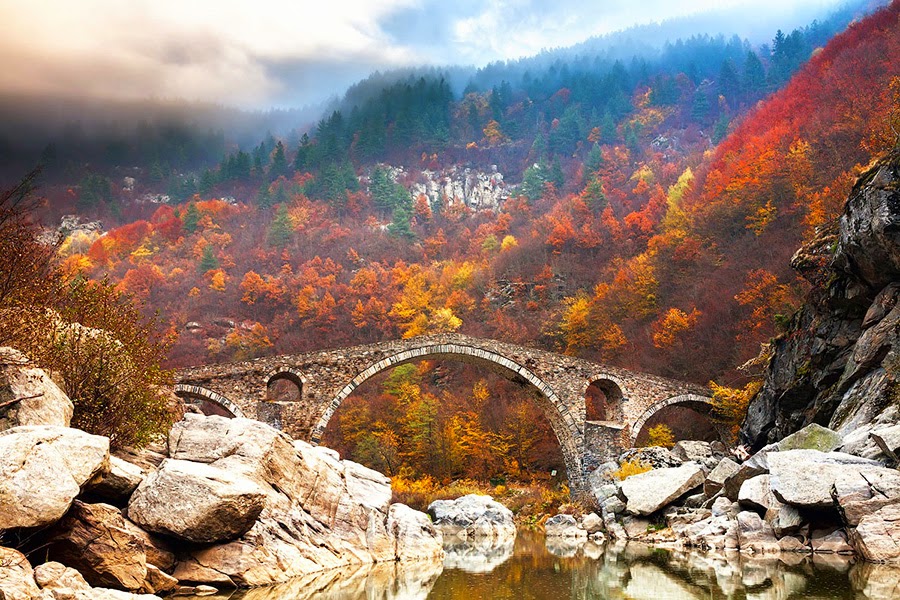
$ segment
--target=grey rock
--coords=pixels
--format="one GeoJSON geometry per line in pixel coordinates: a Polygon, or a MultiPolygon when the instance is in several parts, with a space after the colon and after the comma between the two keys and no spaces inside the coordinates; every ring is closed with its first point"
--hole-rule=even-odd
{"type": "Polygon", "coordinates": [[[453,500],[438,500],[429,505],[427,512],[432,517],[435,527],[443,533],[445,537],[476,538],[484,537],[501,538],[515,537],[516,530],[512,513],[509,509],[485,495],[470,494],[453,500]]]}
{"type": "Polygon", "coordinates": [[[629,477],[622,482],[620,488],[627,499],[626,510],[633,515],[649,515],[663,508],[702,484],[704,480],[704,475],[700,466],[692,462],[688,462],[679,467],[673,468],[654,469],[650,471],[629,477]]]}
{"type": "Polygon", "coordinates": [[[623,463],[627,461],[639,461],[651,466],[655,469],[674,467],[681,465],[684,461],[675,456],[672,452],[665,448],[654,446],[649,447],[634,448],[623,453],[619,458],[619,464],[623,463]]]}
{"type": "Polygon", "coordinates": [[[879,429],[870,433],[871,437],[887,456],[891,458],[894,462],[900,461],[898,457],[898,451],[900,451],[900,423],[887,428],[879,429]]]}
{"type": "Polygon", "coordinates": [[[869,468],[861,471],[850,471],[835,479],[832,491],[832,497],[839,509],[846,523],[851,526],[856,526],[863,517],[873,513],[882,507],[893,504],[900,504],[900,472],[894,469],[880,468],[869,468]]]}
{"type": "Polygon", "coordinates": [[[765,520],[771,524],[776,535],[780,537],[798,532],[805,522],[805,520],[801,514],[794,506],[780,504],[776,507],[769,509],[765,516],[765,520]]]}
{"type": "Polygon", "coordinates": [[[780,552],[780,547],[772,529],[756,512],[744,511],[737,514],[738,538],[741,553],[761,553],[780,552]]]}
{"type": "Polygon", "coordinates": [[[823,452],[829,452],[838,448],[842,445],[843,439],[841,435],[832,430],[815,423],[813,423],[788,436],[776,444],[778,451],[783,451],[803,449],[808,450],[817,450],[823,452]]]}
{"type": "Polygon", "coordinates": [[[739,491],[738,500],[743,507],[759,511],[763,514],[772,509],[777,509],[784,505],[773,495],[770,485],[770,475],[760,475],[747,480],[743,483],[739,491]]]}
{"type": "Polygon", "coordinates": [[[595,513],[589,513],[584,516],[581,523],[581,527],[585,530],[588,535],[603,531],[604,527],[602,518],[595,513]]]}
{"type": "Polygon", "coordinates": [[[771,478],[770,483],[773,493],[781,502],[801,508],[821,509],[833,506],[831,490],[836,483],[849,479],[855,479],[862,473],[883,469],[879,463],[851,455],[837,452],[825,453],[814,450],[789,450],[791,451],[770,453],[768,457],[771,478]]]}
{"type": "Polygon", "coordinates": [[[774,443],[763,448],[741,464],[739,469],[735,473],[726,476],[723,485],[724,494],[731,500],[736,501],[741,487],[746,480],[769,472],[768,457],[769,452],[775,451],[777,448],[774,443]]]}
{"type": "Polygon", "coordinates": [[[126,503],[134,491],[144,479],[146,475],[145,471],[138,466],[130,463],[112,454],[109,459],[110,469],[85,487],[85,492],[91,495],[108,500],[114,503],[126,503]]]}
{"type": "Polygon", "coordinates": [[[711,458],[713,455],[710,442],[691,440],[684,440],[676,443],[672,449],[672,454],[677,458],[684,462],[689,461],[702,462],[704,459],[711,458]]]}
{"type": "Polygon", "coordinates": [[[626,504],[621,499],[616,496],[612,496],[605,501],[602,506],[608,512],[613,515],[618,514],[624,512],[626,508],[626,504]]]}
{"type": "Polygon", "coordinates": [[[832,530],[821,530],[813,531],[810,540],[810,545],[814,553],[833,553],[852,554],[854,551],[847,540],[846,534],[841,529],[834,529],[832,530]]]}
{"type": "Polygon", "coordinates": [[[586,540],[588,536],[588,532],[580,526],[577,521],[573,516],[565,514],[559,514],[550,518],[545,522],[544,527],[545,533],[547,537],[558,537],[580,539],[586,540]]]}
{"type": "Polygon", "coordinates": [[[900,505],[894,504],[881,508],[872,514],[864,516],[860,521],[852,536],[853,547],[866,559],[875,562],[881,562],[900,563],[900,505]]]}

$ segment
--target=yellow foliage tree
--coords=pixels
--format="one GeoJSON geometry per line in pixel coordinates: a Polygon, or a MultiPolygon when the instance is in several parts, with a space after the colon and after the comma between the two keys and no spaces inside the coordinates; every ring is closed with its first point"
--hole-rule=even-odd
{"type": "Polygon", "coordinates": [[[675,438],[671,428],[664,424],[659,424],[649,429],[648,433],[647,446],[657,446],[667,448],[672,448],[675,443],[675,438]]]}
{"type": "Polygon", "coordinates": [[[708,382],[713,395],[711,402],[713,409],[714,418],[729,427],[730,443],[736,443],[740,426],[747,413],[748,406],[752,399],[762,387],[762,380],[755,380],[750,382],[742,388],[732,388],[719,385],[712,381],[708,382]]]}

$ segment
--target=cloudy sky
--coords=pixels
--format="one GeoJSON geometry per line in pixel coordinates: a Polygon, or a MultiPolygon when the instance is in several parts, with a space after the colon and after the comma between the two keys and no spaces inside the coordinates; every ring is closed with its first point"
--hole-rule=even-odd
{"type": "Polygon", "coordinates": [[[721,29],[749,36],[748,23],[760,23],[763,14],[782,27],[803,23],[810,10],[822,11],[839,0],[640,0],[323,0],[0,0],[0,57],[0,92],[132,98],[180,98],[211,101],[244,107],[299,106],[339,94],[350,83],[375,70],[422,64],[480,64],[534,54],[545,48],[567,46],[593,36],[634,25],[723,8],[755,16],[747,19],[733,18],[721,29]]]}

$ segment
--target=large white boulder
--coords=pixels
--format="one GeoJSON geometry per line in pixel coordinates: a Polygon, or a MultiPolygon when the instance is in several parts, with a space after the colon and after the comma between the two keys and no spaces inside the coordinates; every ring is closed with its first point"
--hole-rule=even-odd
{"type": "Polygon", "coordinates": [[[484,537],[501,538],[516,537],[516,529],[512,512],[507,508],[486,495],[471,494],[452,500],[438,500],[431,503],[427,510],[434,522],[436,528],[443,532],[446,541],[447,537],[478,538],[484,537]]]}
{"type": "Polygon", "coordinates": [[[76,429],[50,426],[23,426],[0,432],[0,529],[42,527],[56,522],[66,513],[83,486],[97,474],[109,469],[109,438],[92,435],[76,429]]]}
{"type": "Polygon", "coordinates": [[[252,527],[264,507],[265,493],[253,481],[241,475],[201,463],[171,459],[163,462],[159,470],[149,475],[134,492],[128,504],[128,518],[148,531],[172,536],[190,542],[209,543],[234,539],[244,534],[252,527]]]}
{"type": "Polygon", "coordinates": [[[37,368],[20,352],[8,347],[0,347],[0,431],[19,426],[42,425],[68,427],[73,415],[73,405],[70,399],[47,374],[44,370],[37,368]]]}
{"type": "Polygon", "coordinates": [[[663,508],[688,492],[702,485],[705,479],[703,470],[697,463],[689,462],[678,467],[655,469],[626,478],[621,484],[621,491],[627,499],[626,512],[635,515],[647,516],[663,508]]]}
{"type": "Polygon", "coordinates": [[[770,486],[775,496],[782,502],[799,508],[826,509],[833,506],[832,489],[836,484],[857,479],[869,473],[876,473],[884,469],[878,462],[839,452],[822,452],[815,450],[791,450],[782,452],[770,452],[767,457],[770,475],[770,486]]]}

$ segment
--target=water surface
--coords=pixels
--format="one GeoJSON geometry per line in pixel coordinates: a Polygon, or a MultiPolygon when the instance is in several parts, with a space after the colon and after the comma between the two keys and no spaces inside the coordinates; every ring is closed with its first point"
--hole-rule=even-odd
{"type": "Polygon", "coordinates": [[[761,557],[706,555],[696,552],[669,551],[636,544],[570,544],[553,542],[534,532],[520,531],[514,543],[446,546],[447,556],[443,564],[426,562],[375,565],[335,570],[301,578],[278,586],[225,593],[205,597],[234,600],[426,600],[522,600],[609,599],[613,600],[722,599],[736,600],[841,599],[866,600],[900,598],[900,568],[858,562],[849,557],[833,555],[788,555],[761,557]]]}

